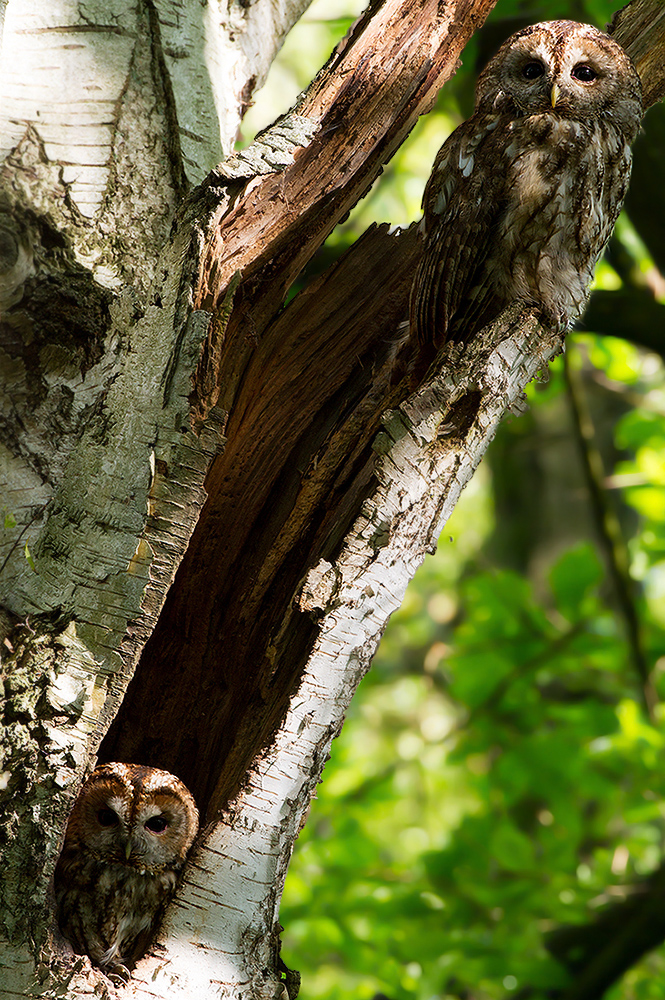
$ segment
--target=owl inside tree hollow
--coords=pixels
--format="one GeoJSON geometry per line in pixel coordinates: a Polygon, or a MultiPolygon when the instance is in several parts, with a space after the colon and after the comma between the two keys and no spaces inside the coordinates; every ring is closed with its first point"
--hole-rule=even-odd
{"type": "Polygon", "coordinates": [[[474,114],[452,133],[439,152],[424,194],[424,250],[411,291],[411,331],[422,344],[440,346],[446,339],[467,340],[514,300],[540,308],[545,321],[565,330],[584,311],[595,266],[611,234],[623,202],[630,174],[631,144],[637,136],[642,115],[641,82],[627,54],[612,38],[590,25],[560,20],[535,24],[516,33],[505,42],[478,78],[474,114]]]}
{"type": "Polygon", "coordinates": [[[131,764],[111,763],[98,767],[83,785],[69,820],[63,849],[55,872],[55,886],[58,925],[77,953],[87,954],[94,963],[107,973],[126,977],[128,969],[145,953],[166,905],[174,894],[178,875],[198,830],[198,812],[193,798],[183,783],[170,773],[150,767],[131,764]]]}

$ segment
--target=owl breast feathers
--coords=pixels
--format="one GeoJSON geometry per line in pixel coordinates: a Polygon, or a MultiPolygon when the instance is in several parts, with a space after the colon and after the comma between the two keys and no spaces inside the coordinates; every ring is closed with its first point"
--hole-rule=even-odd
{"type": "Polygon", "coordinates": [[[168,772],[138,765],[114,763],[98,767],[82,788],[71,815],[55,876],[58,924],[78,954],[86,954],[106,972],[126,976],[127,970],[145,953],[164,909],[174,892],[178,875],[198,829],[198,812],[192,796],[180,780],[168,772]]]}
{"type": "Polygon", "coordinates": [[[424,194],[423,251],[411,291],[411,330],[421,343],[439,345],[448,339],[467,340],[514,300],[540,308],[546,321],[565,330],[585,309],[594,268],[612,232],[626,193],[631,163],[630,146],[638,132],[642,115],[641,82],[626,52],[607,35],[591,26],[563,20],[542,23],[523,29],[507,40],[479,76],[474,114],[451,135],[438,154],[424,194]]]}

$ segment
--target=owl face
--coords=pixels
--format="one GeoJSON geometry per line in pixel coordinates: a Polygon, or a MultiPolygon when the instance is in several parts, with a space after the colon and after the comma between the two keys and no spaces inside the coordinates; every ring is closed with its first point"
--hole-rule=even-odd
{"type": "Polygon", "coordinates": [[[176,778],[167,772],[136,765],[112,764],[98,768],[84,787],[85,793],[79,798],[70,821],[70,828],[75,832],[80,848],[99,858],[118,863],[137,870],[153,873],[181,865],[199,827],[196,808],[185,786],[176,778]]]}
{"type": "Polygon", "coordinates": [[[510,111],[517,115],[549,114],[581,121],[599,119],[608,114],[619,127],[626,121],[633,121],[641,109],[641,87],[638,75],[624,50],[607,35],[592,26],[561,20],[537,24],[524,29],[507,40],[478,79],[476,109],[490,113],[510,111]]]}
{"type": "Polygon", "coordinates": [[[77,953],[88,955],[94,963],[108,973],[126,979],[129,969],[146,952],[164,910],[176,890],[177,877],[198,829],[198,813],[193,797],[181,781],[170,773],[141,765],[114,763],[100,766],[83,785],[68,824],[63,849],[56,868],[54,881],[58,924],[77,953]]]}

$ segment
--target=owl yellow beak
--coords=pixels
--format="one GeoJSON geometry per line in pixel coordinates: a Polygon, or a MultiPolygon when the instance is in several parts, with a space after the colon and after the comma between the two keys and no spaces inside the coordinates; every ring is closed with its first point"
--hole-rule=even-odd
{"type": "Polygon", "coordinates": [[[555,109],[557,101],[560,95],[560,90],[559,86],[555,83],[553,83],[550,96],[551,104],[552,109],[555,109]]]}
{"type": "Polygon", "coordinates": [[[131,838],[126,841],[125,852],[126,860],[129,860],[132,852],[133,844],[131,838]]]}

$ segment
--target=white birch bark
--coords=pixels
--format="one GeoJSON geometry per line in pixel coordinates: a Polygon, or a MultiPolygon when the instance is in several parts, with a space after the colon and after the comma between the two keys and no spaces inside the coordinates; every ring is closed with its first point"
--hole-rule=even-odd
{"type": "MultiPolygon", "coordinates": [[[[73,403],[66,413],[59,412],[48,391],[41,412],[30,413],[32,372],[0,347],[3,375],[0,412],[11,430],[17,422],[26,431],[19,449],[0,448],[0,498],[18,522],[2,546],[0,590],[2,640],[20,617],[24,620],[1,651],[6,672],[0,790],[9,790],[3,853],[6,875],[0,913],[0,997],[42,996],[39,962],[35,970],[35,946],[49,956],[52,946],[44,939],[14,945],[13,934],[52,898],[51,880],[67,817],[88,761],[94,754],[123,693],[184,552],[205,499],[204,478],[213,456],[224,444],[216,413],[193,434],[187,422],[192,377],[211,315],[195,310],[183,321],[182,264],[192,246],[192,226],[184,225],[160,257],[163,279],[152,286],[152,301],[137,321],[126,298],[120,297],[111,306],[114,327],[100,361],[82,376],[75,366],[47,369],[57,401],[64,394],[73,403]],[[30,536],[35,560],[27,561],[21,543],[30,536]],[[19,774],[30,787],[12,787],[12,779],[19,774]],[[131,336],[131,352],[120,349],[131,336]],[[48,624],[50,613],[64,624],[48,624]],[[47,463],[45,470],[37,464],[40,454],[47,463]]],[[[96,987],[104,997],[114,986],[85,960],[78,959],[74,979],[65,967],[60,985],[73,999],[96,987]]],[[[33,172],[35,202],[54,180],[50,163],[33,172]]],[[[293,158],[281,128],[279,150],[272,150],[273,169],[293,158]]],[[[22,143],[12,163],[36,162],[32,140],[22,143]]],[[[40,973],[47,978],[52,972],[48,956],[40,973]]]]}
{"type": "MultiPolygon", "coordinates": [[[[262,81],[283,38],[310,0],[242,4],[95,0],[11,0],[0,9],[0,322],[6,320],[0,340],[0,527],[7,516],[7,528],[0,536],[0,640],[21,617],[25,624],[1,650],[6,680],[0,787],[10,794],[2,835],[4,883],[0,920],[0,996],[36,996],[49,969],[35,967],[35,955],[47,941],[25,939],[26,920],[42,921],[52,870],[78,781],[108,724],[184,550],[204,499],[203,476],[221,438],[214,420],[196,436],[185,429],[191,380],[209,316],[192,315],[184,331],[174,328],[182,260],[192,228],[167,246],[162,264],[170,279],[153,288],[153,303],[143,302],[177,205],[189,181],[198,181],[232,146],[246,99],[262,81]],[[43,294],[44,311],[16,327],[7,311],[36,292],[43,294]],[[52,309],[78,345],[38,339],[52,309]],[[67,303],[75,300],[79,311],[68,325],[67,303]],[[38,619],[51,613],[62,618],[61,627],[38,619]],[[35,553],[36,573],[27,558],[26,542],[35,553]],[[167,467],[181,470],[170,482],[162,472],[167,467]]],[[[102,995],[112,988],[101,974],[87,970],[68,984],[72,997],[89,991],[95,980],[102,995]]]]}
{"type": "Polygon", "coordinates": [[[7,0],[0,53],[0,161],[19,142],[29,124],[35,129],[51,162],[62,164],[62,178],[76,207],[85,217],[94,217],[109,194],[114,159],[122,143],[129,141],[135,151],[141,142],[139,110],[149,119],[152,110],[132,107],[140,91],[136,84],[143,74],[155,73],[161,64],[166,71],[166,95],[188,180],[196,184],[232,149],[245,105],[264,80],[284,37],[312,0],[283,0],[247,4],[212,0],[202,4],[179,0],[88,0],[84,3],[67,0],[7,0]],[[122,126],[128,116],[133,126],[128,136],[122,126]]]}

